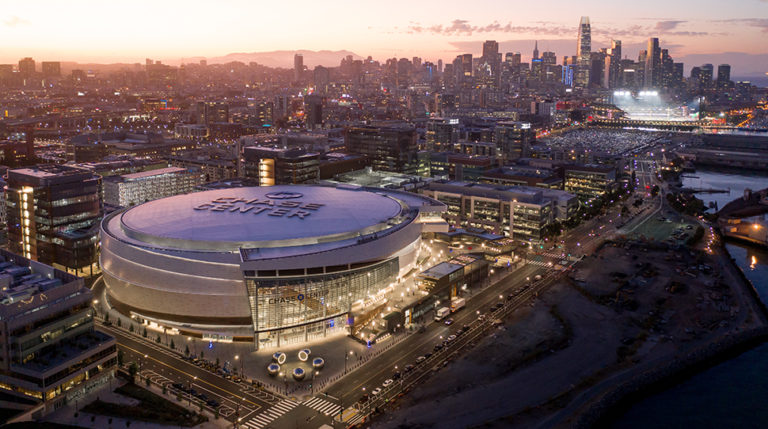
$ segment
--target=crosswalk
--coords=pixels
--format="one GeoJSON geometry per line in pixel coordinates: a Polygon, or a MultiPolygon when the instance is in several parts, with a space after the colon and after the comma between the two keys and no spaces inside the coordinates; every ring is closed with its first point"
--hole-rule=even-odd
{"type": "Polygon", "coordinates": [[[278,418],[290,411],[300,404],[298,402],[286,399],[279,402],[264,412],[255,415],[248,420],[240,423],[240,427],[251,429],[260,429],[265,427],[278,418]]]}
{"type": "Polygon", "coordinates": [[[556,259],[565,259],[566,253],[562,252],[545,252],[537,254],[537,256],[542,256],[551,258],[556,259]]]}
{"type": "Polygon", "coordinates": [[[527,263],[531,265],[545,267],[552,267],[551,262],[538,261],[534,260],[528,260],[528,262],[527,263]]]}
{"type": "Polygon", "coordinates": [[[314,397],[302,403],[306,406],[322,413],[328,416],[338,414],[342,408],[341,406],[319,397],[314,397]]]}
{"type": "Polygon", "coordinates": [[[354,414],[350,416],[346,421],[345,419],[345,423],[349,428],[349,426],[353,426],[363,421],[364,417],[362,413],[358,412],[355,412],[354,414]]]}

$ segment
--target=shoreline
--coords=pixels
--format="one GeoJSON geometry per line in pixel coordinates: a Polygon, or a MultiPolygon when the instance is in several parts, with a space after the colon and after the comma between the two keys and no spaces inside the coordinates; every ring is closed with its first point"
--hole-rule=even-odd
{"type": "Polygon", "coordinates": [[[726,252],[728,262],[742,281],[741,287],[747,290],[753,302],[757,304],[758,313],[754,315],[762,320],[764,326],[729,333],[682,356],[676,357],[669,363],[635,375],[631,379],[608,391],[598,398],[581,413],[574,415],[574,428],[608,428],[633,405],[641,400],[666,390],[704,371],[734,358],[768,341],[768,307],[760,297],[754,284],[744,273],[723,244],[722,251],[726,252]]]}

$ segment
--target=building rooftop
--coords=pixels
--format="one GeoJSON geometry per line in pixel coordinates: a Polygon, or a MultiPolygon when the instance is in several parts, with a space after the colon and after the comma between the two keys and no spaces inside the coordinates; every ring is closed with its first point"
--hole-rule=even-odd
{"type": "Polygon", "coordinates": [[[141,172],[126,174],[119,176],[121,180],[128,181],[139,180],[154,176],[158,176],[167,174],[171,174],[184,173],[188,171],[187,169],[178,167],[168,167],[166,168],[158,169],[141,172]]]}
{"type": "Polygon", "coordinates": [[[431,267],[424,271],[419,274],[419,276],[424,277],[437,278],[441,278],[454,272],[463,269],[464,265],[460,264],[453,263],[447,262],[443,262],[431,267]]]}

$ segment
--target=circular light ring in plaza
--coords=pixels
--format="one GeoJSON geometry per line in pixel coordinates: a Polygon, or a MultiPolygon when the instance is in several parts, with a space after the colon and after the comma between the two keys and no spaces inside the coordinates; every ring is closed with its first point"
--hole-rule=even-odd
{"type": "Polygon", "coordinates": [[[304,379],[305,375],[305,371],[301,368],[296,368],[292,371],[292,375],[295,380],[300,381],[304,379]]]}
{"type": "Polygon", "coordinates": [[[274,376],[278,374],[280,370],[280,365],[279,365],[275,363],[272,363],[268,365],[267,370],[269,374],[269,375],[274,376]]]}
{"type": "Polygon", "coordinates": [[[300,361],[305,362],[306,362],[309,357],[309,356],[311,353],[310,349],[304,349],[298,352],[298,357],[300,361]]]}
{"type": "Polygon", "coordinates": [[[323,368],[325,363],[324,359],[319,357],[313,359],[312,364],[313,368],[318,370],[323,368]]]}
{"type": "Polygon", "coordinates": [[[287,356],[285,353],[281,352],[277,352],[273,354],[273,360],[277,362],[280,366],[286,362],[287,356]]]}
{"type": "Polygon", "coordinates": [[[351,306],[375,294],[415,266],[424,225],[437,225],[446,205],[426,197],[401,191],[343,186],[282,185],[269,187],[219,189],[159,199],[109,214],[102,222],[100,263],[110,305],[124,314],[189,332],[222,336],[233,341],[253,341],[256,347],[276,347],[343,333],[351,306]]]}

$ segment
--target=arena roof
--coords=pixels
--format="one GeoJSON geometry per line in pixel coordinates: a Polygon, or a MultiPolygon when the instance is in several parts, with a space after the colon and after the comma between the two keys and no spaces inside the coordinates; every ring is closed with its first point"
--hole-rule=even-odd
{"type": "Polygon", "coordinates": [[[121,216],[122,228],[129,237],[150,243],[161,243],[166,239],[171,241],[247,243],[258,244],[268,247],[279,246],[289,240],[293,241],[312,237],[344,238],[362,234],[368,234],[387,229],[390,219],[399,215],[403,207],[398,201],[388,196],[362,189],[349,189],[320,186],[284,185],[269,187],[252,187],[214,190],[170,197],[145,203],[127,210],[121,216]]]}

